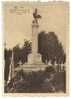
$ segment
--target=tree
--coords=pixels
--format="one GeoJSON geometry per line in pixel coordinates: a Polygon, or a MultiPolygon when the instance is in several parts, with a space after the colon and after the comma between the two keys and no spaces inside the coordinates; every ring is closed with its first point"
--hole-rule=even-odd
{"type": "Polygon", "coordinates": [[[56,58],[58,60],[56,60],[58,64],[64,63],[62,64],[64,64],[66,60],[66,56],[61,43],[60,42],[57,49],[56,58]]]}
{"type": "Polygon", "coordinates": [[[5,47],[4,54],[5,61],[4,72],[4,80],[7,81],[8,81],[9,69],[10,64],[11,60],[10,60],[12,53],[12,52],[9,48],[9,50],[6,48],[5,47]]]}
{"type": "Polygon", "coordinates": [[[66,56],[62,45],[59,41],[58,38],[54,32],[50,32],[46,33],[46,32],[44,31],[40,32],[40,33],[38,37],[38,48],[39,46],[38,52],[42,54],[42,60],[45,64],[47,60],[47,64],[50,59],[51,61],[51,63],[54,64],[55,62],[55,60],[58,64],[65,63],[66,56]]]}
{"type": "Polygon", "coordinates": [[[27,63],[27,57],[30,52],[31,54],[31,42],[27,40],[24,42],[24,44],[22,48],[19,47],[19,44],[17,45],[13,48],[14,52],[14,63],[15,67],[18,66],[18,62],[19,64],[20,60],[23,65],[26,61],[27,63]]]}
{"type": "MultiPolygon", "coordinates": [[[[23,48],[22,46],[21,50],[18,43],[13,49],[14,57],[14,67],[16,67],[20,64],[18,64],[21,60],[21,62],[23,65],[26,61],[27,63],[27,57],[30,52],[31,54],[31,42],[26,40],[24,43],[23,48]]],[[[5,62],[4,75],[4,80],[7,81],[8,81],[9,71],[10,64],[11,62],[12,54],[12,50],[9,49],[9,50],[5,48],[4,53],[5,62]]]]}
{"type": "Polygon", "coordinates": [[[46,46],[47,48],[47,44],[46,40],[47,40],[46,36],[46,32],[45,31],[41,31],[38,36],[38,53],[42,54],[42,60],[45,64],[45,60],[47,59],[47,49],[46,46]]]}

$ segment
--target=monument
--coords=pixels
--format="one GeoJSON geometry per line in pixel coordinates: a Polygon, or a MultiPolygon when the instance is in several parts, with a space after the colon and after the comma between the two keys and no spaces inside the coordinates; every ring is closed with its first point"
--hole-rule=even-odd
{"type": "MultiPolygon", "coordinates": [[[[39,52],[38,54],[38,39],[39,25],[39,20],[41,19],[41,15],[38,14],[38,11],[36,7],[33,14],[32,28],[32,54],[31,52],[28,56],[28,60],[25,64],[24,63],[22,67],[22,65],[18,68],[22,69],[23,67],[23,70],[28,71],[33,71],[34,69],[34,71],[42,69],[46,69],[44,68],[48,66],[42,62],[42,56],[39,52]]],[[[17,68],[16,67],[16,69],[17,69],[17,68]]]]}
{"type": "Polygon", "coordinates": [[[34,11],[33,16],[34,20],[32,22],[32,53],[28,55],[28,63],[31,64],[38,64],[42,63],[42,57],[38,52],[38,37],[39,23],[39,19],[42,17],[38,14],[37,9],[35,9],[35,13],[34,11]]]}

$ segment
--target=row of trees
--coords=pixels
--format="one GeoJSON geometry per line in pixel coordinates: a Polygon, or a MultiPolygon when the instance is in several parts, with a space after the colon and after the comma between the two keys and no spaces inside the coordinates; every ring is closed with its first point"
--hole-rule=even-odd
{"type": "Polygon", "coordinates": [[[14,65],[15,67],[19,66],[19,62],[21,62],[21,64],[25,64],[23,63],[27,62],[27,57],[28,55],[31,51],[31,42],[27,41],[25,41],[23,46],[22,47],[21,49],[19,45],[19,44],[14,47],[13,50],[5,48],[4,54],[5,62],[4,74],[4,78],[6,82],[8,80],[9,70],[12,56],[12,50],[14,54],[13,58],[14,56],[13,62],[14,60],[14,65]]]}

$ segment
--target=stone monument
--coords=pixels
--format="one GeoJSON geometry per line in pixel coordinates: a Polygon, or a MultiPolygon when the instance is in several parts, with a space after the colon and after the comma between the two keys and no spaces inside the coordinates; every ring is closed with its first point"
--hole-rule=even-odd
{"type": "Polygon", "coordinates": [[[28,64],[41,64],[42,62],[42,57],[38,52],[38,38],[39,24],[39,19],[42,17],[38,14],[37,9],[35,9],[35,13],[34,11],[33,16],[34,20],[32,22],[32,53],[28,55],[28,64]]]}
{"type": "Polygon", "coordinates": [[[39,25],[39,19],[41,19],[41,15],[38,14],[38,11],[36,7],[35,10],[33,14],[32,28],[32,54],[31,52],[28,56],[28,62],[23,65],[21,65],[18,69],[18,70],[23,68],[23,70],[28,71],[35,71],[43,69],[45,69],[45,68],[47,65],[42,62],[42,56],[39,52],[38,54],[38,39],[39,25]]]}

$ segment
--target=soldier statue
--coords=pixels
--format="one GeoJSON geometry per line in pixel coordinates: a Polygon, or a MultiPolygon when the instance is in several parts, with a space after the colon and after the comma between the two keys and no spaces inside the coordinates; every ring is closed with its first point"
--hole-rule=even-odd
{"type": "Polygon", "coordinates": [[[42,16],[38,14],[38,11],[36,7],[35,10],[33,14],[33,19],[34,17],[33,23],[36,23],[34,22],[38,23],[38,19],[42,18],[40,17],[42,16]]]}

